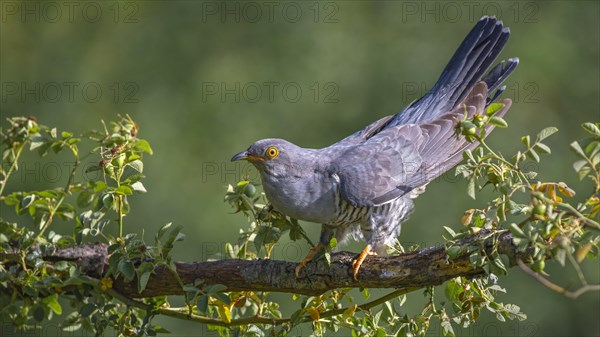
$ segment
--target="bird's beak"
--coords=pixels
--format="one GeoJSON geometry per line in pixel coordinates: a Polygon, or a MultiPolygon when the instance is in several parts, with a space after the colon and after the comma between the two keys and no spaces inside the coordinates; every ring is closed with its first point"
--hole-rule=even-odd
{"type": "Polygon", "coordinates": [[[251,155],[249,155],[247,150],[245,151],[243,151],[235,155],[231,158],[231,161],[244,160],[252,161],[256,161],[261,160],[259,161],[264,161],[264,159],[260,157],[251,155]]]}
{"type": "Polygon", "coordinates": [[[246,159],[248,159],[248,152],[246,151],[242,151],[242,152],[235,154],[231,159],[232,162],[235,161],[246,159]]]}

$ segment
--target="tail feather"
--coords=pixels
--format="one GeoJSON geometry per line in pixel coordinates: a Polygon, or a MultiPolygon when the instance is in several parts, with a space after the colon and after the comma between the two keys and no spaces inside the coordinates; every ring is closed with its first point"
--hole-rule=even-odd
{"type": "Polygon", "coordinates": [[[488,86],[488,90],[490,93],[498,89],[494,94],[488,97],[488,104],[492,102],[504,91],[505,87],[498,88],[499,85],[503,83],[506,78],[514,71],[517,66],[519,62],[519,58],[511,58],[506,62],[502,61],[491,70],[486,76],[483,80],[488,86]]]}
{"type": "MultiPolygon", "coordinates": [[[[502,22],[493,17],[485,16],[478,22],[465,38],[442,72],[439,79],[430,91],[424,96],[393,117],[386,127],[409,123],[420,123],[425,122],[454,109],[456,105],[463,101],[476,83],[480,81],[502,50],[510,35],[510,30],[503,27],[502,22]]],[[[488,105],[503,91],[497,89],[500,85],[514,70],[518,63],[518,59],[514,58],[496,65],[483,79],[489,87],[486,97],[488,105]]]]}

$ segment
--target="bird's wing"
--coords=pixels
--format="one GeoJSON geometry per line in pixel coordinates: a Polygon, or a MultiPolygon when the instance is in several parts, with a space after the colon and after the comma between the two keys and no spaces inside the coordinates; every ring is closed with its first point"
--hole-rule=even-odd
{"type": "Polygon", "coordinates": [[[394,116],[390,115],[382,118],[374,122],[363,129],[358,131],[347,137],[330,146],[332,147],[347,146],[356,145],[362,143],[380,132],[384,128],[385,128],[394,116]]]}
{"type": "MultiPolygon", "coordinates": [[[[487,85],[483,82],[478,82],[463,103],[453,110],[425,124],[405,124],[383,130],[363,143],[348,149],[335,160],[331,170],[340,178],[340,191],[342,196],[355,206],[370,206],[383,204],[425,185],[450,169],[461,161],[464,150],[476,147],[477,143],[469,143],[465,140],[454,136],[455,127],[466,111],[468,118],[477,113],[483,115],[486,104],[487,85]]],[[[500,116],[504,115],[511,105],[511,101],[507,99],[503,102],[505,106],[495,115],[500,116]]],[[[492,127],[488,127],[488,133],[492,127]]]]}
{"type": "Polygon", "coordinates": [[[408,187],[404,180],[420,168],[422,164],[422,158],[418,150],[418,142],[423,139],[421,129],[416,125],[407,125],[401,128],[389,129],[378,134],[377,141],[368,141],[353,147],[342,153],[334,162],[330,170],[340,178],[340,193],[347,201],[356,206],[370,206],[383,203],[378,201],[380,197],[395,189],[402,189],[408,187]]]}

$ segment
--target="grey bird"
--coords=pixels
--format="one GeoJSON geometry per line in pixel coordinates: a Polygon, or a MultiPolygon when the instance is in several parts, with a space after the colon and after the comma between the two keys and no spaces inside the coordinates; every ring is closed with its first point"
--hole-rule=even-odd
{"type": "MultiPolygon", "coordinates": [[[[474,148],[477,144],[455,136],[456,124],[462,119],[485,114],[486,107],[505,90],[500,85],[516,68],[519,59],[514,58],[503,61],[487,72],[507,41],[510,34],[509,28],[504,28],[502,22],[493,17],[482,17],[461,44],[430,91],[397,114],[385,117],[332,145],[321,149],[303,148],[282,139],[261,139],[233,157],[232,161],[243,159],[253,164],[260,174],[264,191],[274,209],[293,218],[322,224],[320,241],[296,268],[297,277],[308,262],[335,237],[340,244],[351,237],[366,241],[367,245],[353,262],[353,277],[357,279],[359,269],[367,255],[384,252],[386,247],[400,234],[401,223],[406,220],[413,208],[413,199],[423,192],[427,184],[459,163],[465,150],[474,148]]],[[[504,99],[502,108],[495,115],[502,117],[511,106],[511,99],[504,99]]],[[[488,125],[486,134],[492,129],[488,125]]]]}

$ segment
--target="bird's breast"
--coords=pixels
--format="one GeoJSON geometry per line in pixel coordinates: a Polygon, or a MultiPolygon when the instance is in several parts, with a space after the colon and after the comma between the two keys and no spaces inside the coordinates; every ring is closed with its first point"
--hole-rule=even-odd
{"type": "Polygon", "coordinates": [[[278,177],[267,175],[262,176],[263,187],[268,199],[276,210],[293,218],[318,223],[329,223],[334,219],[336,212],[336,203],[338,192],[335,180],[329,177],[318,174],[313,175],[288,177],[278,177]]]}

